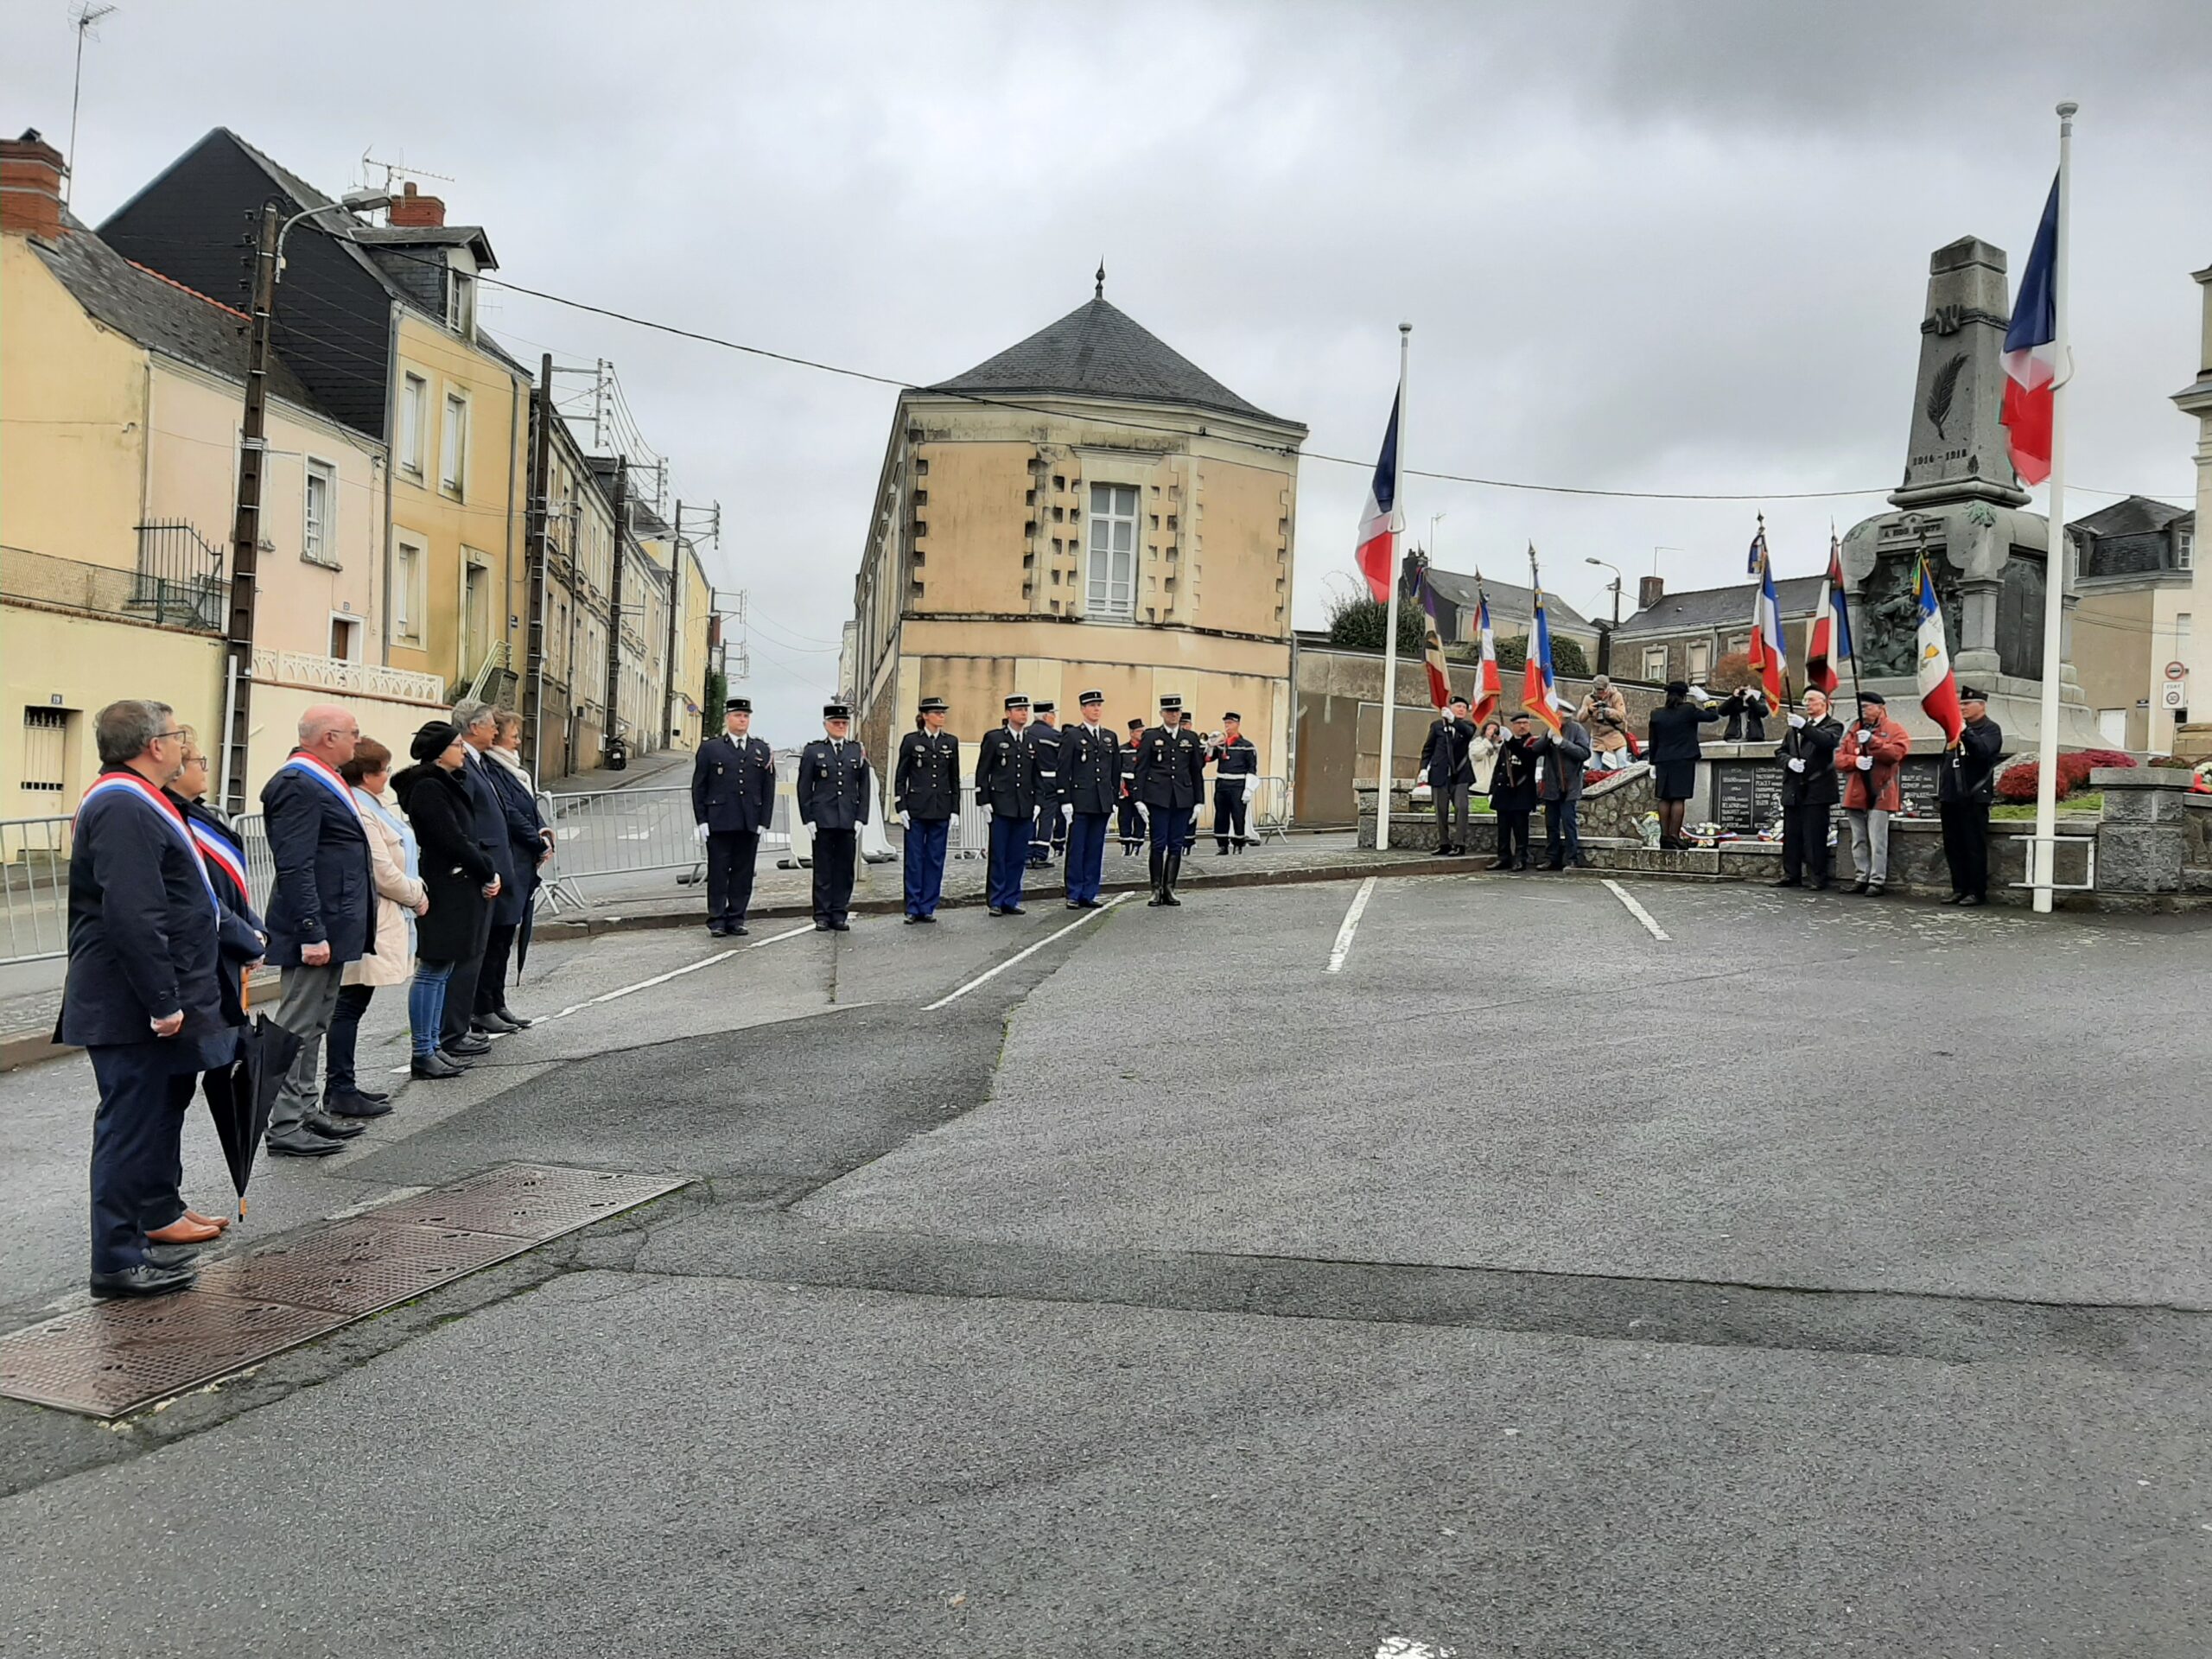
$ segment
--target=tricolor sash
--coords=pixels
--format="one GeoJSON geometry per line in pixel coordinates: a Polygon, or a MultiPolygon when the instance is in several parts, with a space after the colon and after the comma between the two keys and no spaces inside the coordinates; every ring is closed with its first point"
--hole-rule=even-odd
{"type": "Polygon", "coordinates": [[[325,763],[304,753],[296,752],[286,760],[282,769],[294,771],[309,778],[333,793],[351,817],[355,815],[355,805],[350,789],[334,771],[325,763]]]}
{"type": "Polygon", "coordinates": [[[219,923],[222,906],[199,845],[181,813],[164,794],[134,771],[121,771],[105,774],[86,791],[78,808],[78,817],[97,800],[118,797],[133,798],[158,814],[168,831],[178,838],[191,857],[192,867],[201,880],[219,923]]]}
{"type": "Polygon", "coordinates": [[[241,903],[248,902],[250,890],[241,855],[236,846],[219,834],[197,820],[187,819],[188,827],[204,858],[223,869],[236,887],[241,903]]]}

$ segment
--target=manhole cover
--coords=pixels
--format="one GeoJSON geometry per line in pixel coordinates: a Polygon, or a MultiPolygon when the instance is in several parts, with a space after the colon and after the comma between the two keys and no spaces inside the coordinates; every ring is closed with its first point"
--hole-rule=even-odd
{"type": "Polygon", "coordinates": [[[537,1166],[505,1166],[389,1206],[207,1263],[194,1290],[150,1301],[102,1302],[0,1338],[0,1395],[105,1418],[122,1416],[260,1363],[289,1348],[685,1185],[680,1179],[537,1166]]]}

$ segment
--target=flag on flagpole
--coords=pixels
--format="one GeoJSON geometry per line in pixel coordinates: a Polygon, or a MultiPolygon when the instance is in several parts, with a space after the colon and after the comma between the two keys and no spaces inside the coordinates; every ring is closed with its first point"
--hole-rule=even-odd
{"type": "Polygon", "coordinates": [[[1427,578],[1427,559],[1417,553],[1409,556],[1408,562],[1425,616],[1424,658],[1431,703],[1440,711],[1447,708],[1451,699],[1449,677],[1437,615],[1435,593],[1427,578]]]}
{"type": "Polygon", "coordinates": [[[1948,656],[1942,616],[1925,558],[1920,561],[1916,573],[1918,597],[1917,684],[1923,709],[1944,732],[1948,745],[1959,742],[1964,722],[1957,687],[1948,656]]]}
{"type": "Polygon", "coordinates": [[[1479,645],[1472,716],[1478,727],[1497,713],[1502,702],[1502,679],[1497,656],[1495,637],[1485,592],[1482,588],[1478,570],[1478,610],[1477,630],[1479,645]]]}
{"type": "Polygon", "coordinates": [[[1754,623],[1749,644],[1749,665],[1757,673],[1770,708],[1779,709],[1784,705],[1787,677],[1786,655],[1778,600],[1763,522],[1752,544],[1753,571],[1758,579],[1755,598],[1754,623]]]}
{"type": "Polygon", "coordinates": [[[1548,726],[1556,736],[1562,729],[1562,711],[1555,691],[1551,642],[1544,600],[1533,547],[1530,550],[1532,572],[1533,613],[1524,667],[1523,704],[1530,714],[1548,726]]]}
{"type": "Polygon", "coordinates": [[[2023,485],[2031,486],[2047,480],[2051,471],[2056,355],[2056,272],[2060,191],[2055,180],[2024,267],[2004,345],[2003,361],[2006,376],[2000,418],[2006,429],[2011,463],[2023,485]]]}
{"type": "Polygon", "coordinates": [[[1840,684],[1836,664],[1853,658],[1847,604],[1840,562],[1840,544],[1832,530],[1830,561],[1824,576],[1821,597],[1811,620],[1807,656],[1807,680],[1810,686],[1831,696],[1840,684]]]}
{"type": "Polygon", "coordinates": [[[1355,558],[1377,604],[1388,604],[1393,576],[1392,555],[1395,534],[1404,527],[1396,510],[1397,461],[1400,409],[1395,397],[1359,531],[1355,558]]]}

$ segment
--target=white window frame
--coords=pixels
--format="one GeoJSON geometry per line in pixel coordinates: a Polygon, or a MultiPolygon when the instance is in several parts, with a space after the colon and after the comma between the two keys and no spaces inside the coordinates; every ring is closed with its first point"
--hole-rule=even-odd
{"type": "Polygon", "coordinates": [[[400,466],[419,480],[425,474],[425,436],[428,422],[429,380],[424,377],[408,371],[403,376],[399,422],[400,466]]]}
{"type": "Polygon", "coordinates": [[[442,406],[440,487],[457,499],[466,499],[465,481],[468,461],[470,399],[466,391],[448,387],[442,406]]]}
{"type": "Polygon", "coordinates": [[[1140,536],[1144,493],[1140,484],[1095,479],[1086,480],[1088,493],[1084,503],[1084,615],[1090,620],[1134,621],[1141,548],[1140,536]],[[1110,545],[1114,525],[1126,524],[1128,532],[1128,564],[1118,601],[1111,564],[1116,551],[1110,545]],[[1096,495],[1101,491],[1109,493],[1109,512],[1096,511],[1096,495]],[[1116,493],[1127,493],[1130,505],[1126,516],[1119,512],[1116,493]],[[1109,544],[1103,550],[1095,544],[1101,525],[1105,527],[1109,544]],[[1103,557],[1107,566],[1103,576],[1093,567],[1103,557]]]}
{"type": "Polygon", "coordinates": [[[1688,643],[1686,648],[1686,677],[1693,684],[1701,684],[1711,674],[1712,648],[1710,641],[1696,640],[1688,643]],[[1705,658],[1701,666],[1699,661],[1700,653],[1705,658]]]}
{"type": "Polygon", "coordinates": [[[422,617],[427,563],[427,543],[404,532],[395,534],[390,622],[391,639],[395,644],[418,645],[422,643],[422,617]]]}
{"type": "Polygon", "coordinates": [[[311,454],[303,456],[302,558],[307,562],[334,569],[340,568],[335,551],[339,471],[336,462],[311,454]],[[315,484],[319,478],[323,486],[323,511],[319,522],[314,510],[315,484]]]}
{"type": "Polygon", "coordinates": [[[1643,677],[1648,682],[1663,683],[1667,677],[1668,651],[1665,645],[1650,645],[1643,648],[1643,677]],[[1656,672],[1654,667],[1654,657],[1657,659],[1656,672]]]}
{"type": "Polygon", "coordinates": [[[2176,569],[2185,571],[2194,570],[2193,530],[2183,528],[2177,531],[2176,554],[2176,569]]]}
{"type": "Polygon", "coordinates": [[[344,657],[333,656],[333,660],[359,663],[364,659],[365,619],[355,613],[334,609],[328,613],[331,624],[343,623],[348,625],[352,646],[350,654],[344,657]]]}
{"type": "Polygon", "coordinates": [[[446,322],[448,328],[463,338],[473,340],[475,334],[476,279],[474,273],[463,270],[457,266],[449,266],[446,300],[446,322]]]}

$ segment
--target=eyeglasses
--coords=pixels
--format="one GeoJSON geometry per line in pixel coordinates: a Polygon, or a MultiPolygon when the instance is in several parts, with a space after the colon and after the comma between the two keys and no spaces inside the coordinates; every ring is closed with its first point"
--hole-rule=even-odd
{"type": "Polygon", "coordinates": [[[181,738],[184,734],[181,729],[172,729],[157,733],[148,741],[151,742],[181,738]]]}

